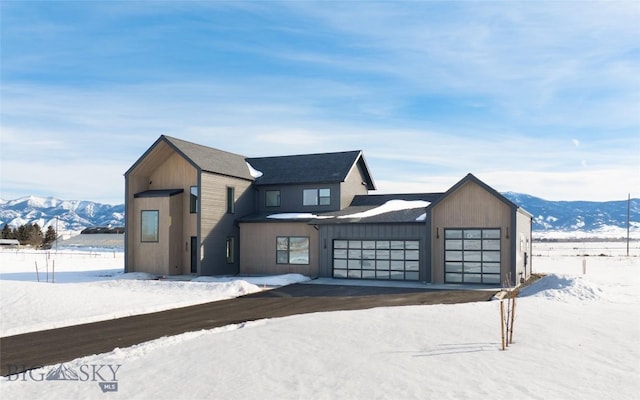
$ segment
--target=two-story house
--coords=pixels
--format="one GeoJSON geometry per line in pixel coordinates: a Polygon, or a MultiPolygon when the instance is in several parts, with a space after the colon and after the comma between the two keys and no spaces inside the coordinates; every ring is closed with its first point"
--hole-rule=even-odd
{"type": "Polygon", "coordinates": [[[444,193],[369,195],[375,186],[363,154],[357,151],[273,157],[249,158],[162,135],[134,164],[126,173],[126,226],[125,267],[126,272],[143,271],[161,275],[184,274],[209,275],[254,275],[292,273],[333,278],[418,281],[437,283],[481,283],[498,285],[508,278],[514,283],[530,275],[531,233],[531,215],[470,174],[444,193]]]}

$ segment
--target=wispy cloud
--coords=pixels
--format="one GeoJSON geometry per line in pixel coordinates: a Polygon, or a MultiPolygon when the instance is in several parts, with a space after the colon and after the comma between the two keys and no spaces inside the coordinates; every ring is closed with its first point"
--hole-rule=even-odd
{"type": "Polygon", "coordinates": [[[350,2],[223,3],[141,2],[85,3],[38,7],[28,4],[3,4],[2,25],[2,197],[30,194],[32,190],[73,192],[71,183],[108,175],[102,187],[85,186],[87,199],[122,199],[122,174],[161,133],[251,156],[363,149],[382,191],[442,191],[470,171],[501,190],[515,190],[554,199],[601,199],[639,186],[640,128],[640,56],[637,51],[639,8],[631,2],[564,3],[380,2],[357,8],[350,2]],[[52,160],[43,180],[25,160],[52,160]]]}

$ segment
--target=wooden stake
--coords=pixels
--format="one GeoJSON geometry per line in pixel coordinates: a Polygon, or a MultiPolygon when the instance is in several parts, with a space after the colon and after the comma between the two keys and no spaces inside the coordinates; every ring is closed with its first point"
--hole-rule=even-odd
{"type": "Polygon", "coordinates": [[[37,261],[33,261],[35,262],[35,266],[37,278],[38,283],[39,281],[39,275],[38,270],[37,261]]]}
{"type": "Polygon", "coordinates": [[[503,300],[501,300],[500,303],[501,330],[502,342],[502,350],[505,350],[505,330],[504,311],[504,307],[503,300]]]}
{"type": "Polygon", "coordinates": [[[511,345],[513,342],[513,328],[515,316],[515,312],[516,296],[512,296],[511,319],[510,326],[509,341],[508,341],[511,345]]]}
{"type": "Polygon", "coordinates": [[[54,283],[55,273],[55,258],[52,262],[52,283],[54,283]]]}

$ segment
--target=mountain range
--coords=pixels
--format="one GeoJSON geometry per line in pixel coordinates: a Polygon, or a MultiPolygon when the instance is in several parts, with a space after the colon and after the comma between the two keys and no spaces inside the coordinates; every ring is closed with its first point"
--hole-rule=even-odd
{"type": "MultiPolygon", "coordinates": [[[[579,201],[549,201],[526,194],[506,192],[504,196],[533,215],[534,220],[533,229],[535,233],[574,233],[589,234],[600,237],[625,237],[627,226],[627,207],[629,204],[631,229],[635,233],[634,237],[640,235],[640,199],[601,202],[579,201]]],[[[14,227],[29,223],[36,223],[44,229],[51,225],[59,231],[80,231],[87,227],[104,226],[118,227],[124,225],[124,204],[116,205],[103,204],[91,201],[61,200],[51,197],[28,196],[8,201],[0,200],[0,226],[8,225],[14,227]]]]}

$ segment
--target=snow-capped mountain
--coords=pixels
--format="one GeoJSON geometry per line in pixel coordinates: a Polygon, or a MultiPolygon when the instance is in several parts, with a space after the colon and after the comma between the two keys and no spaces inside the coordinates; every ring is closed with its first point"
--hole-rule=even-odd
{"type": "Polygon", "coordinates": [[[28,223],[37,224],[44,229],[51,225],[60,231],[73,230],[81,230],[87,227],[98,226],[124,226],[124,205],[111,205],[98,203],[90,201],[62,200],[51,197],[42,197],[30,196],[7,201],[0,199],[0,227],[6,224],[14,228],[28,223]]]}
{"type": "MultiPolygon", "coordinates": [[[[504,196],[533,215],[534,219],[533,230],[538,233],[558,232],[579,233],[601,237],[626,237],[627,211],[627,201],[590,202],[586,201],[550,201],[529,195],[511,192],[505,192],[504,196]]],[[[8,201],[0,200],[0,227],[6,223],[10,226],[15,227],[28,223],[38,223],[43,229],[51,225],[55,227],[57,217],[58,230],[81,230],[88,227],[103,226],[124,226],[124,204],[110,205],[87,201],[69,201],[48,197],[47,198],[31,196],[8,201]]],[[[640,199],[631,199],[630,206],[631,229],[635,237],[640,235],[640,199]]]]}
{"type": "MultiPolygon", "coordinates": [[[[525,194],[506,192],[504,196],[533,215],[534,222],[533,227],[534,232],[578,232],[591,233],[595,236],[618,237],[625,237],[627,226],[627,210],[628,200],[600,202],[580,201],[550,201],[525,194]]],[[[629,203],[631,232],[640,232],[640,199],[631,199],[629,203]]]]}

